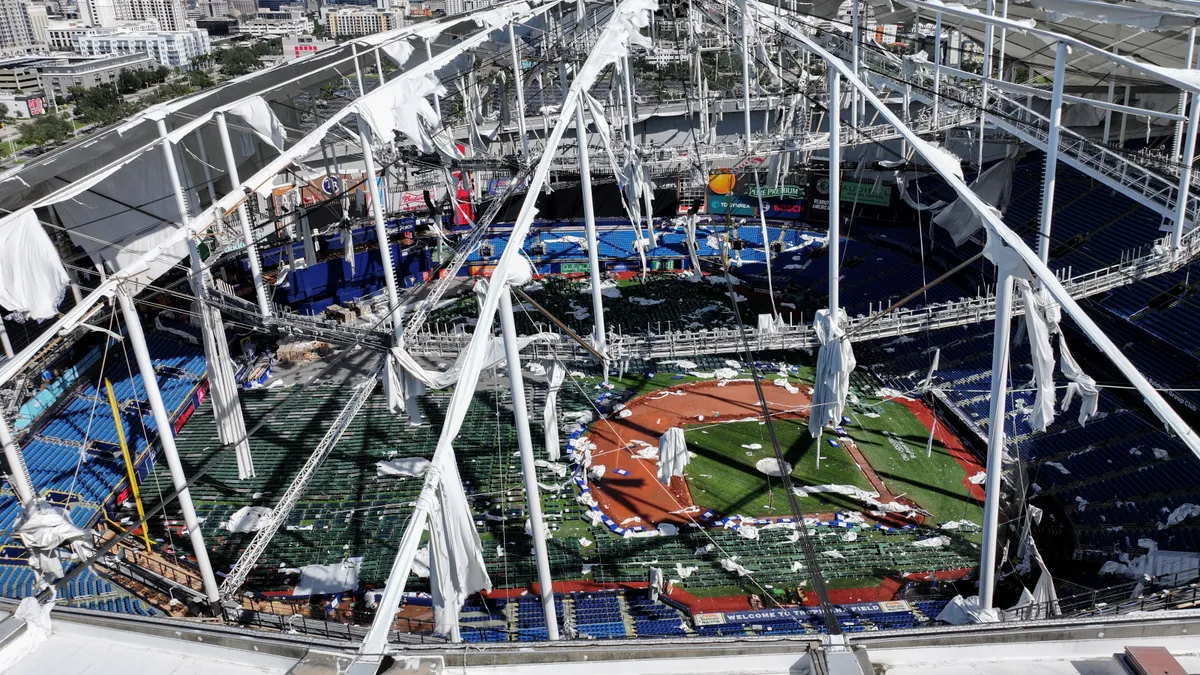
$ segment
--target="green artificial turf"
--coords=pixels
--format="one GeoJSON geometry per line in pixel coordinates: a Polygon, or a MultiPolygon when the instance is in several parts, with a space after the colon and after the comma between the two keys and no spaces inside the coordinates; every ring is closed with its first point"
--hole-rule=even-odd
{"type": "Polygon", "coordinates": [[[982,523],[982,506],[968,492],[963,482],[966,473],[944,447],[934,442],[932,457],[926,458],[925,448],[929,433],[923,423],[899,402],[862,401],[881,416],[872,418],[859,412],[847,411],[854,422],[845,428],[875,471],[894,494],[906,496],[931,513],[936,523],[965,519],[975,523],[982,523]],[[902,456],[884,434],[886,429],[910,451],[911,455],[902,456]]]}
{"type": "MultiPolygon", "coordinates": [[[[697,425],[685,428],[689,449],[695,454],[685,472],[694,502],[724,515],[764,516],[769,515],[786,516],[791,512],[779,477],[767,477],[754,467],[758,460],[774,456],[765,424],[754,422],[734,422],[714,425],[697,425]],[[760,449],[746,449],[741,445],[761,444],[760,449]],[[768,499],[772,499],[773,509],[768,509],[768,499]]],[[[793,485],[848,484],[870,490],[870,483],[845,450],[829,446],[826,435],[821,442],[821,468],[817,471],[815,445],[806,428],[806,420],[774,420],[775,429],[786,461],[793,465],[793,485]]],[[[859,509],[859,504],[837,494],[819,494],[800,498],[800,508],[805,513],[827,512],[840,509],[859,509]]]]}

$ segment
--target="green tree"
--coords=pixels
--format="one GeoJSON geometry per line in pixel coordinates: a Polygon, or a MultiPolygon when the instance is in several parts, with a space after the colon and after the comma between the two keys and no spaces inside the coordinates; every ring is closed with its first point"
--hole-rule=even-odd
{"type": "Polygon", "coordinates": [[[203,71],[191,71],[187,76],[189,85],[194,88],[201,89],[211,86],[214,84],[212,77],[207,73],[203,71]]]}
{"type": "Polygon", "coordinates": [[[323,39],[327,38],[329,34],[327,26],[321,23],[314,18],[314,26],[312,34],[315,39],[323,39]]]}
{"type": "Polygon", "coordinates": [[[8,124],[10,120],[9,115],[10,115],[10,111],[7,105],[3,104],[0,104],[0,126],[4,126],[8,124]]]}
{"type": "Polygon", "coordinates": [[[48,113],[35,117],[33,121],[23,126],[21,131],[20,140],[23,144],[34,146],[40,146],[52,141],[61,141],[71,136],[73,132],[73,126],[69,121],[60,116],[48,113]]]}
{"type": "Polygon", "coordinates": [[[74,98],[76,115],[87,124],[97,124],[104,125],[111,124],[126,118],[136,110],[136,106],[125,101],[112,84],[104,84],[88,89],[80,87],[73,87],[68,90],[74,98]]]}
{"type": "Polygon", "coordinates": [[[130,93],[136,92],[143,88],[142,80],[138,72],[128,69],[124,69],[119,72],[116,85],[119,92],[130,93]]]}
{"type": "Polygon", "coordinates": [[[230,77],[240,76],[256,70],[259,64],[258,59],[252,49],[245,47],[232,47],[219,53],[216,60],[220,65],[221,73],[230,77]]]}

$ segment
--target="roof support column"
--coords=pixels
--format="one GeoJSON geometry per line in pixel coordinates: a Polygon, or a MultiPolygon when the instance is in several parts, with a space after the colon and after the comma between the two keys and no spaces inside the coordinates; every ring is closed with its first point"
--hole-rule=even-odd
{"type": "MultiPolygon", "coordinates": [[[[439,119],[442,119],[442,112],[440,106],[440,96],[435,93],[432,97],[433,99],[433,105],[439,119]]],[[[433,56],[432,54],[431,41],[430,39],[425,39],[424,43],[427,60],[432,60],[433,56]]]]}
{"type": "Polygon", "coordinates": [[[0,410],[0,444],[2,444],[5,460],[8,466],[8,476],[10,483],[23,506],[29,504],[36,498],[36,492],[33,487],[31,479],[20,448],[16,444],[11,434],[8,423],[0,410]]]}
{"type": "Polygon", "coordinates": [[[4,354],[7,358],[14,358],[15,353],[5,326],[2,319],[0,319],[0,346],[2,346],[4,354]]]}
{"type": "Polygon", "coordinates": [[[1189,118],[1180,169],[1180,180],[1177,192],[1177,197],[1172,236],[1172,247],[1175,252],[1179,252],[1181,246],[1184,227],[1186,221],[1190,194],[1190,187],[1197,136],[1200,112],[1200,96],[1192,95],[1191,100],[1191,112],[1189,118]]]}
{"type": "MultiPolygon", "coordinates": [[[[1111,109],[1106,109],[1104,120],[1102,140],[1102,144],[1107,146],[1110,141],[1112,116],[1113,112],[1111,109]]],[[[1107,90],[1106,103],[1114,104],[1116,73],[1116,66],[1114,65],[1110,74],[1107,90]]],[[[1114,54],[1118,53],[1115,44],[1112,49],[1114,54]]]]}
{"type": "Polygon", "coordinates": [[[994,595],[999,504],[1005,442],[1004,425],[1006,406],[1012,303],[1014,281],[1012,276],[1000,269],[997,287],[989,423],[989,433],[980,567],[979,576],[979,596],[981,609],[992,609],[994,595]]]}
{"type": "MultiPolygon", "coordinates": [[[[243,237],[246,243],[246,251],[260,313],[264,319],[271,318],[271,310],[266,293],[261,262],[254,239],[245,203],[242,201],[236,206],[243,237]]],[[[238,190],[241,183],[230,139],[227,123],[224,112],[217,112],[215,116],[232,190],[238,190]]]]}
{"type": "MultiPolygon", "coordinates": [[[[173,485],[179,493],[179,501],[201,577],[205,593],[213,607],[221,600],[203,536],[187,484],[187,480],[174,441],[174,430],[164,404],[139,317],[131,297],[123,287],[116,293],[126,325],[129,337],[152,411],[163,452],[166,457],[173,485]]],[[[161,145],[181,224],[186,228],[189,222],[187,206],[172,146],[168,136],[165,120],[161,118],[156,121],[161,145]]]]}
{"type": "Polygon", "coordinates": [[[358,43],[352,43],[352,50],[357,86],[360,97],[365,95],[365,91],[361,69],[358,56],[358,43]]]}
{"type": "Polygon", "coordinates": [[[174,431],[162,398],[140,320],[132,299],[124,288],[119,288],[116,294],[126,325],[130,342],[148,398],[164,455],[166,459],[173,486],[179,493],[178,499],[202,581],[205,595],[214,606],[220,601],[219,591],[208,555],[207,549],[187,484],[187,480],[174,441],[174,431]]]}
{"type": "MultiPolygon", "coordinates": [[[[749,43],[751,38],[750,31],[751,27],[748,15],[746,0],[739,0],[741,27],[741,53],[743,81],[742,85],[744,116],[745,149],[749,153],[751,145],[750,75],[750,52],[749,43]]],[[[853,4],[857,13],[858,0],[852,0],[853,4]]],[[[857,55],[854,61],[857,65],[857,55]]]]}
{"type": "Polygon", "coordinates": [[[516,117],[518,130],[521,140],[523,155],[528,161],[530,153],[528,137],[525,121],[525,103],[523,87],[523,67],[518,50],[513,25],[510,21],[507,29],[510,46],[510,51],[513,64],[513,78],[515,86],[518,110],[516,117]]]}
{"type": "MultiPolygon", "coordinates": [[[[860,0],[851,0],[851,68],[856,77],[860,75],[860,67],[859,44],[861,38],[860,33],[860,0]]],[[[865,116],[865,104],[860,111],[860,98],[857,91],[852,91],[851,98],[852,109],[851,120],[851,125],[858,125],[865,116]]]]}
{"type": "MultiPolygon", "coordinates": [[[[978,156],[977,167],[981,172],[983,167],[984,137],[986,121],[986,112],[988,101],[988,84],[986,79],[981,82],[981,95],[978,156]]],[[[995,26],[990,22],[986,24],[985,35],[983,72],[986,77],[990,77],[992,72],[992,54],[995,26]]],[[[992,18],[995,14],[995,0],[987,0],[986,15],[992,18]]]]}
{"type": "Polygon", "coordinates": [[[1063,99],[1063,81],[1065,77],[1065,66],[1067,54],[1067,44],[1059,40],[1056,45],[1055,72],[1049,117],[1049,127],[1044,172],[1037,253],[1042,262],[1048,262],[1057,164],[1059,151],[1060,133],[1063,99]]]}
{"type": "Polygon", "coordinates": [[[539,587],[549,640],[559,640],[558,622],[545,538],[545,523],[542,512],[530,431],[525,392],[510,289],[506,288],[501,292],[499,309],[517,437],[537,567],[539,587]]]}
{"type": "MultiPolygon", "coordinates": [[[[1197,29],[1194,27],[1189,30],[1188,37],[1188,47],[1185,60],[1184,69],[1191,69],[1193,64],[1195,53],[1195,45],[1197,29]]],[[[1176,121],[1173,143],[1173,158],[1180,159],[1181,144],[1183,139],[1184,131],[1184,120],[1176,121]]],[[[1188,95],[1186,91],[1180,91],[1178,110],[1177,111],[1180,116],[1184,115],[1187,108],[1188,95]]]]}
{"type": "Polygon", "coordinates": [[[841,81],[840,74],[835,68],[829,68],[828,82],[829,98],[829,214],[829,233],[827,243],[827,254],[829,258],[828,278],[829,292],[829,309],[835,323],[840,302],[839,293],[840,233],[840,178],[841,150],[840,146],[841,100],[840,91],[841,81]]]}
{"type": "Polygon", "coordinates": [[[359,136],[365,168],[366,176],[365,180],[368,186],[373,219],[384,272],[384,279],[388,302],[388,311],[396,338],[402,342],[403,328],[400,318],[398,293],[395,276],[395,272],[387,234],[380,188],[376,183],[376,168],[370,141],[370,132],[360,117],[358,123],[359,136]]]}
{"type": "Polygon", "coordinates": [[[932,117],[933,128],[937,130],[939,116],[941,75],[940,71],[942,50],[942,12],[936,12],[935,17],[934,42],[934,95],[932,117]]]}
{"type": "Polygon", "coordinates": [[[597,350],[607,358],[601,363],[604,384],[608,382],[608,368],[605,321],[600,283],[601,285],[598,251],[599,246],[595,220],[592,187],[585,123],[582,104],[575,108],[575,124],[579,163],[580,185],[584,214],[586,243],[588,247],[589,271],[594,320],[593,343],[597,350]]]}

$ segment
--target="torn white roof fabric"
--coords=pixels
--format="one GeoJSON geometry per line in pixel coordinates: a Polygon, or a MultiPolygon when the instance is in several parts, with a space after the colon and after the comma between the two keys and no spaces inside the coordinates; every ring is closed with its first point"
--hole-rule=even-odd
{"type": "Polygon", "coordinates": [[[658,478],[664,484],[669,484],[672,476],[683,476],[683,470],[689,462],[689,457],[683,428],[678,427],[670,427],[660,437],[658,447],[658,478]]]}
{"type": "Polygon", "coordinates": [[[58,252],[33,211],[29,210],[0,228],[0,306],[20,320],[29,319],[41,321],[55,316],[69,282],[68,278],[58,252]]]}
{"type": "Polygon", "coordinates": [[[850,340],[842,339],[845,333],[842,325],[848,321],[845,310],[838,308],[836,321],[826,309],[818,310],[814,318],[814,328],[820,345],[808,426],[811,435],[815,438],[820,438],[823,428],[827,423],[841,421],[849,389],[849,377],[856,365],[850,340]]]}

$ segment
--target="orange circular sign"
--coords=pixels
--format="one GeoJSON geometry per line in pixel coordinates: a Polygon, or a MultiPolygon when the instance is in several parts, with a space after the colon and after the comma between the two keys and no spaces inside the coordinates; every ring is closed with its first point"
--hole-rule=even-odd
{"type": "Polygon", "coordinates": [[[736,183],[736,178],[734,174],[730,173],[715,173],[710,175],[709,186],[713,193],[720,195],[727,195],[732,191],[736,183]]]}

